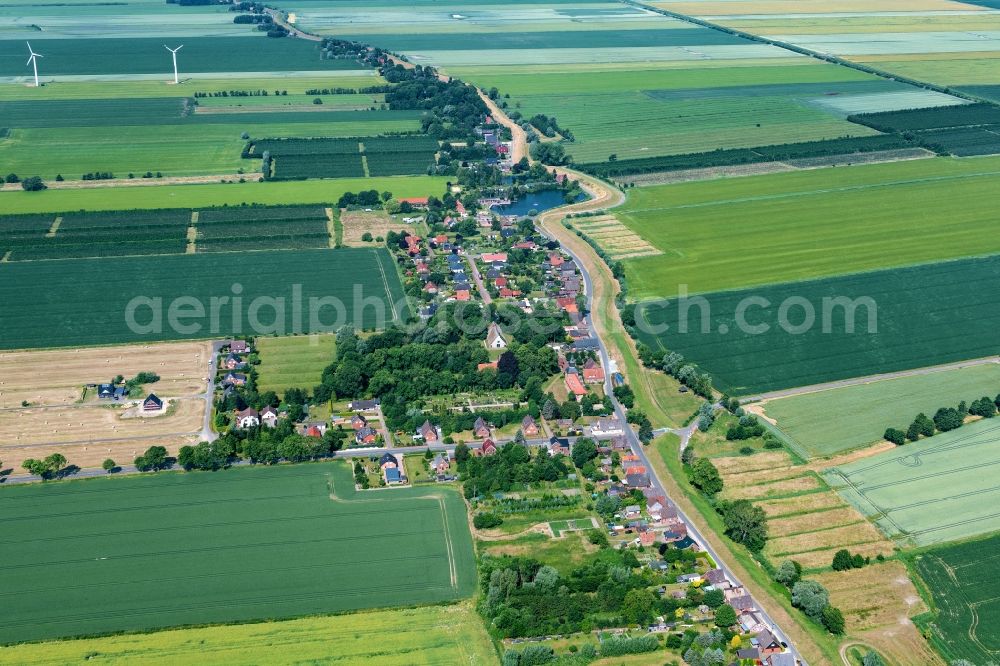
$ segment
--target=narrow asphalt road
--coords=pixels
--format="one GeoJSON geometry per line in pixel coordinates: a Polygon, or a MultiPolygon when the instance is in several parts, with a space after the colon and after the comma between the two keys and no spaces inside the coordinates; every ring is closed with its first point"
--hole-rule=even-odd
{"type": "Polygon", "coordinates": [[[480,296],[486,305],[490,305],[492,302],[492,298],[486,288],[481,275],[475,262],[475,258],[463,250],[462,255],[467,259],[469,264],[470,264],[472,276],[480,296]]]}

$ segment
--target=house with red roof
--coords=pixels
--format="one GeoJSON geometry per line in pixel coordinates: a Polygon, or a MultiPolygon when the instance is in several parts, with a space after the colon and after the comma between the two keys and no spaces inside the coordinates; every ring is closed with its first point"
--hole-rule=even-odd
{"type": "Polygon", "coordinates": [[[568,393],[569,392],[579,401],[587,392],[579,377],[576,373],[570,373],[565,375],[565,382],[568,393]]]}

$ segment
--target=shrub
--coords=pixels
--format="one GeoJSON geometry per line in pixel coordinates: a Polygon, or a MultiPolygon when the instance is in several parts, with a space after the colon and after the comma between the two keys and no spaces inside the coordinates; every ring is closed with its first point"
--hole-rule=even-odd
{"type": "Polygon", "coordinates": [[[503,523],[503,519],[498,514],[487,512],[483,512],[475,515],[473,522],[475,528],[480,529],[488,529],[497,527],[503,523]]]}

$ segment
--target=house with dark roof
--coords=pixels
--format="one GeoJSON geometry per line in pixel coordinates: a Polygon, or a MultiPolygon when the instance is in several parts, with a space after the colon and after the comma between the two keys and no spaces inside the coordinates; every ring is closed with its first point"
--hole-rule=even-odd
{"type": "Polygon", "coordinates": [[[142,412],[153,412],[162,410],[164,406],[163,401],[154,394],[150,393],[142,403],[142,412]]]}
{"type": "Polygon", "coordinates": [[[401,484],[403,480],[400,470],[397,468],[391,467],[387,467],[383,469],[384,478],[387,485],[401,484]]]}
{"type": "Polygon", "coordinates": [[[626,484],[631,488],[642,488],[649,487],[650,483],[648,475],[645,473],[626,474],[626,484]]]}
{"type": "Polygon", "coordinates": [[[768,658],[766,662],[768,666],[796,666],[796,661],[793,655],[789,652],[782,652],[780,653],[775,653],[768,658]]]}
{"type": "Polygon", "coordinates": [[[398,460],[393,454],[386,452],[388,453],[383,454],[379,461],[380,468],[384,470],[387,466],[390,467],[394,467],[398,468],[399,464],[398,460]]]}
{"type": "Polygon", "coordinates": [[[477,450],[478,455],[485,456],[491,456],[497,453],[497,449],[496,444],[490,439],[485,439],[477,450]]]}
{"type": "Polygon", "coordinates": [[[529,414],[522,419],[521,430],[525,437],[533,437],[539,435],[539,428],[532,416],[529,414]]]}
{"type": "Polygon", "coordinates": [[[473,436],[477,438],[488,438],[492,434],[489,426],[482,417],[477,417],[477,418],[473,426],[473,436]]]}
{"type": "Polygon", "coordinates": [[[223,386],[229,385],[232,386],[242,386],[246,384],[246,375],[239,373],[228,372],[224,377],[222,383],[223,386]]]}
{"type": "Polygon", "coordinates": [[[379,404],[379,400],[359,400],[349,403],[349,410],[357,412],[373,412],[377,411],[379,404]]]}
{"type": "Polygon", "coordinates": [[[430,423],[429,420],[425,420],[424,424],[419,427],[417,433],[417,437],[428,443],[439,441],[439,434],[437,428],[430,423]]]}
{"type": "Polygon", "coordinates": [[[100,384],[98,387],[97,394],[99,399],[112,399],[115,393],[115,385],[108,383],[104,384],[100,384]]]}
{"type": "Polygon", "coordinates": [[[368,425],[366,417],[361,413],[356,413],[351,416],[351,425],[353,430],[359,430],[364,427],[368,425]]]}
{"type": "Polygon", "coordinates": [[[229,349],[231,353],[236,354],[245,354],[250,351],[250,347],[248,343],[244,340],[232,340],[229,344],[229,349]]]}
{"type": "Polygon", "coordinates": [[[260,412],[260,419],[263,425],[269,428],[273,428],[277,426],[278,416],[279,416],[277,411],[273,406],[267,405],[260,412]]]}
{"type": "Polygon", "coordinates": [[[378,433],[373,427],[366,426],[357,430],[355,434],[355,439],[358,444],[371,444],[375,443],[378,437],[378,433]]]}
{"type": "Polygon", "coordinates": [[[761,658],[766,659],[771,656],[780,653],[784,651],[784,647],[771,631],[765,629],[757,633],[751,640],[752,645],[759,650],[761,658]]]}

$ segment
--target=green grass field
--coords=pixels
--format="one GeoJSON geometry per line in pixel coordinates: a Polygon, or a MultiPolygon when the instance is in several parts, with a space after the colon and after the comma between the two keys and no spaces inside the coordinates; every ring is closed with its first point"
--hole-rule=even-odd
{"type": "Polygon", "coordinates": [[[366,666],[374,661],[389,666],[408,666],[415,664],[442,666],[488,666],[500,663],[479,618],[469,603],[447,606],[365,611],[334,616],[312,617],[286,621],[183,629],[97,638],[25,644],[0,649],[0,659],[8,663],[26,663],[52,665],[85,662],[95,664],[161,664],[168,660],[173,664],[197,666],[254,662],[276,664],[327,663],[334,658],[338,664],[366,666]]]}
{"type": "Polygon", "coordinates": [[[402,286],[387,250],[344,248],[340,249],[288,250],[39,261],[0,263],[0,348],[69,347],[144,341],[226,336],[239,332],[260,335],[319,332],[329,332],[348,322],[360,327],[383,326],[404,315],[402,286]],[[242,301],[229,300],[238,295],[242,301]]]}
{"type": "Polygon", "coordinates": [[[334,654],[337,664],[365,666],[373,661],[390,666],[407,666],[414,664],[449,666],[486,666],[500,663],[481,621],[469,603],[447,606],[365,611],[334,616],[312,617],[286,621],[185,629],[97,638],[25,644],[0,649],[0,659],[7,663],[26,663],[51,665],[84,662],[95,664],[161,664],[167,659],[173,664],[192,665],[218,665],[249,662],[275,664],[329,663],[334,654]]]}
{"type": "MultiPolygon", "coordinates": [[[[248,26],[245,37],[187,37],[183,39],[184,49],[178,53],[178,67],[181,72],[244,72],[326,70],[355,70],[364,68],[353,60],[326,60],[320,58],[319,46],[314,42],[292,39],[269,39],[248,26]]],[[[58,75],[127,74],[163,74],[165,78],[172,78],[171,56],[163,47],[163,38],[112,38],[43,40],[33,45],[36,51],[44,56],[44,65],[40,63],[40,73],[46,77],[58,75]]],[[[19,40],[0,40],[0,76],[28,76],[32,73],[24,64],[27,57],[27,46],[19,40]]]]}
{"type": "Polygon", "coordinates": [[[1000,536],[996,535],[986,539],[936,548],[918,554],[914,559],[914,567],[932,595],[936,613],[933,620],[919,619],[918,624],[923,627],[930,622],[930,641],[952,663],[959,659],[965,659],[976,664],[991,663],[1000,653],[1000,569],[997,565],[996,553],[1000,547],[1000,536]]]}
{"type": "Polygon", "coordinates": [[[950,261],[859,274],[716,293],[683,302],[650,301],[639,308],[647,323],[638,325],[640,338],[655,349],[677,351],[712,375],[716,387],[733,395],[745,395],[996,355],[995,329],[1000,317],[1000,301],[991,285],[1000,277],[1000,254],[985,258],[950,261]],[[837,306],[837,299],[846,299],[854,313],[853,327],[848,325],[846,305],[837,306]]]}
{"type": "Polygon", "coordinates": [[[274,337],[258,337],[255,343],[262,362],[257,368],[259,375],[257,384],[260,391],[272,390],[280,394],[289,388],[305,388],[309,390],[320,382],[323,369],[333,361],[335,346],[335,335],[319,335],[315,336],[274,337]]]}
{"type": "Polygon", "coordinates": [[[996,451],[1000,438],[1000,420],[986,419],[872,457],[826,471],[822,476],[848,501],[876,523],[888,536],[905,545],[923,546],[975,536],[1000,530],[1000,518],[995,509],[1000,490],[995,483],[994,467],[998,464],[996,451]]]}
{"type": "Polygon", "coordinates": [[[778,399],[766,403],[765,414],[777,421],[777,426],[810,457],[832,455],[880,440],[887,426],[904,428],[918,412],[933,414],[944,402],[957,404],[960,399],[969,402],[983,396],[995,396],[1000,390],[1000,365],[990,364],[868,383],[778,399]]]}
{"type": "Polygon", "coordinates": [[[51,190],[40,193],[17,191],[0,193],[0,206],[6,214],[58,212],[78,210],[116,210],[187,207],[192,208],[250,203],[274,205],[283,204],[328,204],[337,200],[343,193],[373,189],[392,192],[395,197],[411,197],[442,193],[446,188],[447,177],[417,176],[341,179],[334,181],[257,182],[195,185],[167,185],[136,187],[51,190]]]}
{"type": "Polygon", "coordinates": [[[470,79],[485,87],[495,86],[512,97],[512,105],[527,118],[536,113],[552,115],[573,132],[577,141],[565,146],[578,162],[606,160],[611,154],[626,159],[779,143],[865,135],[873,133],[811,105],[812,99],[849,90],[860,85],[890,88],[894,85],[854,71],[832,66],[783,65],[754,67],[659,69],[636,63],[634,71],[593,72],[585,70],[526,76],[520,67],[509,67],[510,72],[466,70],[470,79]],[[621,125],[620,118],[628,118],[628,124],[621,125]]]}
{"type": "Polygon", "coordinates": [[[394,119],[388,116],[383,119],[352,122],[321,122],[323,116],[336,114],[308,114],[312,122],[284,122],[285,113],[275,113],[266,121],[241,120],[238,114],[226,116],[229,124],[120,126],[112,127],[69,127],[38,129],[13,129],[7,139],[0,139],[0,159],[7,170],[24,176],[39,175],[51,181],[58,173],[67,179],[79,179],[85,172],[110,171],[117,177],[124,178],[130,173],[140,175],[148,171],[160,171],[166,176],[188,176],[212,174],[236,174],[242,167],[251,177],[261,164],[257,160],[241,160],[241,151],[247,141],[242,138],[243,131],[255,136],[308,137],[344,137],[419,130],[419,121],[411,119],[394,119]]]}
{"type": "Polygon", "coordinates": [[[637,299],[675,296],[683,284],[691,294],[848,273],[1000,251],[1000,238],[990,232],[1000,189],[1000,158],[965,159],[935,159],[658,186],[630,190],[628,203],[615,213],[623,223],[666,254],[625,261],[630,297],[637,299]]]}
{"type": "MultiPolygon", "coordinates": [[[[5,586],[0,643],[198,624],[273,619],[358,609],[446,601],[471,595],[475,584],[475,566],[465,508],[457,492],[443,488],[355,493],[348,464],[341,462],[234,469],[218,473],[165,473],[149,476],[67,482],[56,487],[33,485],[4,489],[6,534],[0,549],[11,577],[5,586]]],[[[372,645],[345,632],[347,646],[372,645]]]]}

